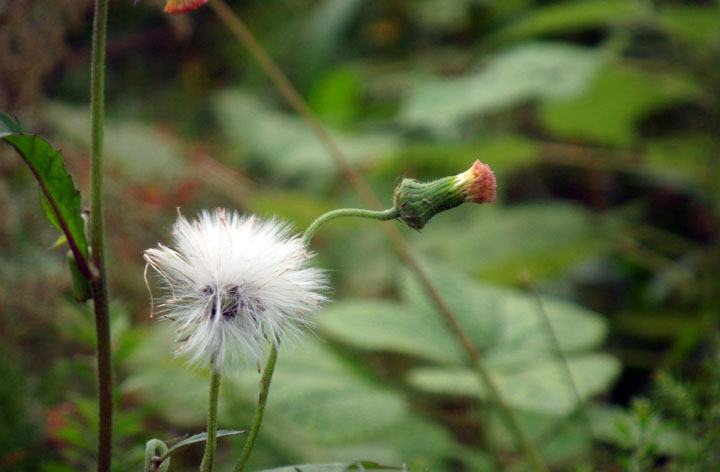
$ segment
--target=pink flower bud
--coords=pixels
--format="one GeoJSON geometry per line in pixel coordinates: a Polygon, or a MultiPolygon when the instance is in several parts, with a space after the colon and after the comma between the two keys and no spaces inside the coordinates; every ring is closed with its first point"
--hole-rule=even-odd
{"type": "Polygon", "coordinates": [[[459,188],[465,197],[465,202],[490,203],[496,199],[496,181],[493,173],[489,166],[477,160],[473,163],[470,169],[456,176],[456,188],[459,188]]]}
{"type": "Polygon", "coordinates": [[[194,10],[200,7],[205,4],[209,0],[167,0],[167,2],[164,11],[171,14],[180,14],[189,12],[194,10]]]}

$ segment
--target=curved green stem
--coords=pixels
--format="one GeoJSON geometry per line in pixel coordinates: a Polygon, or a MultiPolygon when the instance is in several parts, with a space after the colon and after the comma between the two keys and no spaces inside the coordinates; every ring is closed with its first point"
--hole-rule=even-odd
{"type": "MultiPolygon", "coordinates": [[[[260,385],[260,390],[257,408],[251,428],[240,458],[237,463],[234,470],[236,472],[241,472],[247,463],[261,425],[268,396],[271,380],[273,375],[277,357],[277,345],[273,344],[271,350],[260,385]]],[[[376,211],[360,209],[341,209],[333,210],[322,215],[310,224],[303,234],[302,238],[304,243],[308,245],[312,238],[317,232],[322,225],[336,218],[343,217],[360,217],[381,220],[389,220],[398,217],[398,213],[394,208],[382,211],[376,211]]]]}
{"type": "Polygon", "coordinates": [[[105,49],[108,8],[108,0],[95,0],[92,46],[91,73],[91,150],[90,169],[91,191],[91,236],[92,260],[99,275],[91,280],[96,324],[99,413],[98,452],[97,471],[109,472],[111,468],[112,428],[112,372],[108,292],[106,279],[104,245],[103,168],[103,137],[105,49]]]}
{"type": "Polygon", "coordinates": [[[398,217],[399,213],[395,208],[379,211],[360,209],[346,208],[348,209],[339,209],[330,211],[320,216],[311,223],[303,234],[302,239],[307,245],[322,225],[336,218],[343,217],[359,217],[380,220],[391,220],[398,217]]]}
{"type": "Polygon", "coordinates": [[[144,467],[144,472],[165,472],[168,470],[170,463],[168,456],[168,447],[162,440],[154,439],[147,442],[146,449],[144,467]],[[160,460],[154,461],[159,457],[155,455],[156,451],[160,456],[160,460]]]}
{"type": "Polygon", "coordinates": [[[205,452],[203,458],[200,469],[203,472],[211,472],[213,469],[217,440],[217,410],[218,404],[219,388],[221,377],[220,373],[215,368],[215,361],[211,362],[212,370],[210,384],[209,402],[207,426],[207,436],[205,452]]]}
{"type": "Polygon", "coordinates": [[[260,384],[260,390],[258,402],[252,426],[240,458],[236,464],[234,471],[239,472],[243,470],[248,461],[263,419],[265,406],[267,401],[270,386],[277,358],[277,345],[273,343],[265,369],[260,384]]]}

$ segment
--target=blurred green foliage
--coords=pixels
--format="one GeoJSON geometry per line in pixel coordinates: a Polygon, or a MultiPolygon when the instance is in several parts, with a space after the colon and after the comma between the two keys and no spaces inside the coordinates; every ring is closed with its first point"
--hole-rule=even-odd
{"type": "MultiPolygon", "coordinates": [[[[384,203],[390,205],[393,185],[402,176],[431,179],[464,171],[476,158],[491,165],[498,179],[499,202],[481,207],[467,205],[435,218],[422,233],[402,229],[481,352],[522,423],[554,470],[716,470],[718,372],[717,365],[718,262],[720,77],[720,4],[716,1],[647,1],[435,0],[364,2],[351,0],[230,2],[277,60],[384,203]],[[588,410],[589,428],[522,275],[527,271],[538,289],[588,410]]],[[[166,237],[178,206],[187,215],[202,207],[225,206],[291,220],[299,231],[324,210],[363,204],[304,122],[293,112],[208,7],[181,18],[163,16],[157,2],[114,3],[110,12],[106,141],[110,261],[116,388],[116,471],[141,468],[146,440],[198,433],[204,428],[207,376],[172,358],[170,326],[150,320],[141,252],[166,237]]],[[[338,220],[323,228],[313,243],[321,266],[332,270],[335,302],[317,317],[317,329],[281,352],[264,424],[251,464],[252,470],[315,462],[349,465],[360,459],[431,471],[521,470],[522,465],[495,407],[465,365],[464,355],[424,294],[401,265],[375,222],[338,220]]],[[[63,250],[47,250],[57,236],[42,218],[32,177],[8,148],[0,157],[0,304],[0,470],[66,471],[91,468],[96,448],[92,313],[73,303],[63,250]]],[[[62,58],[37,49],[26,61],[55,60],[30,106],[26,89],[21,107],[3,106],[62,149],[66,167],[87,200],[89,21],[58,23],[66,31],[62,58]]],[[[220,428],[245,429],[252,418],[259,378],[255,365],[229,376],[221,391],[220,428]]],[[[190,446],[174,456],[171,470],[192,470],[199,462],[202,448],[190,446]]],[[[218,463],[230,465],[239,454],[242,438],[221,438],[218,463]]]]}

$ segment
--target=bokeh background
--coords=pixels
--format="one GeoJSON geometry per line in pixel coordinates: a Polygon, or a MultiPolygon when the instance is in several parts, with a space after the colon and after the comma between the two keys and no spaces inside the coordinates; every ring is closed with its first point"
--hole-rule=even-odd
{"type": "MultiPolygon", "coordinates": [[[[715,470],[719,468],[720,373],[717,366],[720,77],[720,2],[708,0],[597,0],[575,1],[507,0],[242,0],[229,3],[286,73],[384,204],[391,205],[393,186],[402,175],[428,180],[464,171],[476,158],[492,166],[498,179],[498,202],[488,206],[466,205],[437,217],[421,232],[400,228],[481,352],[511,406],[553,470],[715,470]],[[564,354],[560,356],[550,340],[545,315],[550,319],[564,354]],[[570,366],[582,404],[567,379],[563,357],[570,366]]],[[[320,213],[337,207],[366,206],[311,131],[208,6],[183,17],[164,15],[161,1],[111,1],[107,50],[106,155],[109,258],[116,388],[115,467],[119,472],[141,468],[145,441],[203,431],[208,373],[189,369],[171,356],[172,327],[150,319],[149,297],[143,276],[142,250],[167,239],[178,206],[187,216],[202,208],[219,206],[287,219],[300,231],[320,213]]],[[[467,365],[463,352],[376,222],[340,219],[323,228],[314,241],[318,265],[332,271],[334,301],[318,317],[315,331],[281,352],[264,423],[251,465],[255,469],[298,463],[366,459],[435,471],[525,470],[496,411],[467,365]]],[[[20,159],[2,145],[0,160],[0,470],[60,472],[91,469],[94,461],[96,420],[93,318],[89,307],[73,302],[64,249],[49,249],[59,236],[40,211],[37,185],[20,159]]],[[[0,2],[0,107],[62,150],[66,165],[87,202],[89,129],[88,92],[92,2],[85,0],[0,2]]],[[[249,426],[257,396],[257,365],[226,378],[221,393],[220,428],[241,429],[249,426]]],[[[200,463],[201,445],[173,457],[172,470],[192,470],[200,463]]],[[[218,460],[228,471],[243,440],[222,438],[218,460]]]]}

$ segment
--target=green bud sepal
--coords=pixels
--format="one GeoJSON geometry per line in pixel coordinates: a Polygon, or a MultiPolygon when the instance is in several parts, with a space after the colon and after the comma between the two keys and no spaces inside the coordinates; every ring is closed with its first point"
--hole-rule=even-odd
{"type": "Polygon", "coordinates": [[[446,177],[430,182],[421,182],[415,179],[404,178],[394,191],[394,207],[401,219],[412,228],[419,230],[423,228],[435,214],[455,207],[465,202],[488,203],[494,201],[496,196],[496,181],[493,173],[488,166],[476,160],[471,168],[464,172],[455,176],[446,177]]]}

